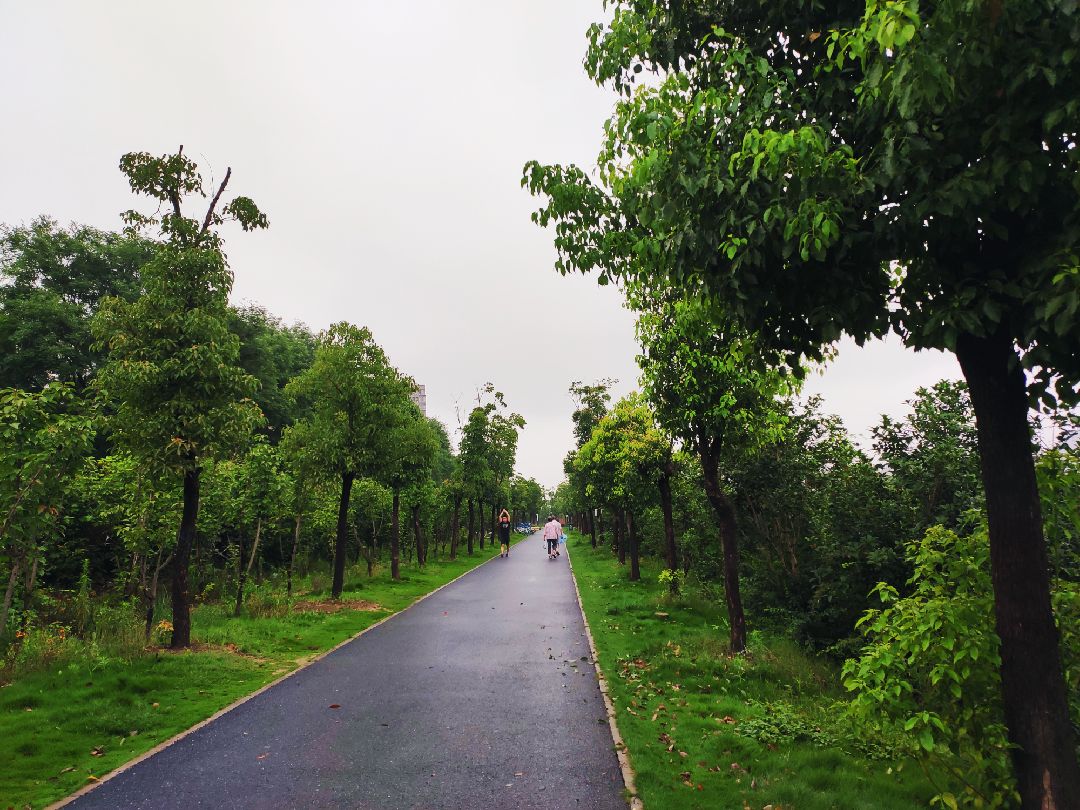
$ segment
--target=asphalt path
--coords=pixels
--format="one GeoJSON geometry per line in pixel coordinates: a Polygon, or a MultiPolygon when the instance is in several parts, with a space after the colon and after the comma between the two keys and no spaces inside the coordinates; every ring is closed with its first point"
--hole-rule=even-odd
{"type": "Polygon", "coordinates": [[[513,547],[508,558],[493,559],[442,590],[70,803],[73,808],[487,808],[574,808],[625,810],[621,776],[566,556],[549,562],[538,533],[513,547]]]}

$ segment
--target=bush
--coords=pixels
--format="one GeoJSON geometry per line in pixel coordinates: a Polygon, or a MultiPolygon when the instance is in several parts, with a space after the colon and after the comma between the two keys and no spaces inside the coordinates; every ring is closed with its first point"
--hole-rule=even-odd
{"type": "MultiPolygon", "coordinates": [[[[928,530],[922,540],[909,544],[906,552],[914,566],[910,596],[900,598],[896,589],[882,582],[873,591],[886,607],[868,611],[859,623],[868,642],[857,659],[848,660],[843,667],[843,684],[855,694],[851,710],[865,737],[904,734],[911,754],[923,762],[929,775],[947,773],[963,786],[957,795],[940,788],[934,802],[945,806],[1003,807],[1019,801],[1012,772],[1001,698],[999,641],[994,628],[992,587],[989,570],[989,545],[985,527],[964,536],[938,526],[928,530]]],[[[1073,583],[1056,582],[1053,604],[1062,635],[1062,652],[1074,721],[1080,717],[1080,589],[1073,583]]]]}

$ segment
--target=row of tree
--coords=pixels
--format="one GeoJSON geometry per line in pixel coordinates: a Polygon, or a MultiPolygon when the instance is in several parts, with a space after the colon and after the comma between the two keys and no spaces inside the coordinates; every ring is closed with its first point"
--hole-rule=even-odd
{"type": "Polygon", "coordinates": [[[892,331],[911,347],[955,351],[971,393],[986,508],[1004,713],[1023,807],[1080,806],[1080,775],[1051,597],[1050,574],[1028,417],[1030,403],[1072,406],[1078,399],[1080,196],[1077,168],[1080,9],[1048,0],[982,4],[757,2],[738,6],[615,0],[610,22],[591,28],[585,70],[600,84],[611,82],[622,95],[605,130],[597,180],[575,166],[527,164],[522,183],[549,200],[534,219],[555,225],[560,271],[596,272],[601,283],[620,282],[643,313],[645,374],[659,420],[696,450],[722,527],[731,499],[709,479],[711,459],[739,433],[756,442],[772,431],[770,418],[747,404],[777,392],[809,362],[824,359],[843,333],[862,341],[892,331]],[[716,374],[715,397],[696,395],[716,374]],[[655,74],[649,83],[635,85],[643,70],[655,74]],[[682,376],[666,374],[670,355],[682,376]]]}
{"type": "Polygon", "coordinates": [[[497,510],[505,506],[523,518],[537,513],[544,495],[536,482],[513,475],[518,435],[524,424],[490,383],[479,391],[455,451],[444,425],[423,415],[413,400],[416,383],[394,367],[368,329],[341,322],[316,335],[301,326],[287,326],[257,307],[232,308],[227,301],[233,283],[218,229],[233,220],[246,230],[268,226],[266,218],[249,198],[222,199],[232,175],[228,172],[199,218],[182,210],[204,191],[202,177],[181,149],[170,155],[127,154],[120,164],[134,191],[155,200],[159,214],[126,213],[127,230],[119,235],[77,226],[65,230],[46,218],[0,233],[0,498],[0,564],[7,579],[0,615],[0,636],[33,620],[39,583],[70,587],[84,566],[96,587],[142,598],[147,636],[153,625],[159,578],[170,577],[173,647],[189,646],[192,599],[235,590],[235,611],[240,613],[250,577],[269,568],[281,570],[290,594],[298,559],[331,560],[333,599],[342,595],[349,558],[366,560],[369,575],[386,548],[392,576],[399,579],[403,552],[422,566],[432,554],[454,557],[463,538],[470,554],[495,528],[497,510]]]}

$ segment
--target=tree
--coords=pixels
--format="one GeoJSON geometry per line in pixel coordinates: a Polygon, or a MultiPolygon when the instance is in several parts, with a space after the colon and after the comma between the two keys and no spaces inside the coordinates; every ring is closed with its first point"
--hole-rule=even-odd
{"type": "MultiPolygon", "coordinates": [[[[571,382],[569,391],[576,404],[572,417],[576,448],[580,448],[591,437],[593,429],[607,412],[607,404],[610,400],[609,390],[617,381],[610,378],[604,378],[591,385],[578,381],[571,382]]],[[[585,481],[574,481],[572,473],[574,466],[569,459],[564,465],[567,475],[571,477],[571,483],[575,484],[581,496],[581,508],[586,516],[587,528],[591,536],[591,544],[595,549],[597,542],[593,511],[585,496],[585,481]]]]}
{"type": "Polygon", "coordinates": [[[26,227],[0,229],[0,387],[40,390],[51,380],[70,381],[78,392],[84,389],[104,355],[95,347],[90,322],[102,298],[116,296],[130,301],[140,293],[139,268],[153,256],[153,246],[148,240],[100,231],[86,226],[60,227],[48,217],[40,217],[26,227]]]}
{"type": "Polygon", "coordinates": [[[803,2],[732,7],[626,0],[617,4],[610,24],[593,26],[586,68],[597,82],[612,80],[627,95],[608,124],[597,185],[577,167],[527,166],[524,182],[550,198],[536,220],[556,223],[560,270],[597,270],[602,280],[636,278],[680,287],[712,300],[796,367],[801,357],[821,359],[843,332],[860,341],[892,329],[910,345],[955,351],[972,395],[986,500],[1004,704],[1024,808],[1080,805],[1080,782],[1052,607],[1027,416],[1030,401],[1076,401],[1080,364],[1072,347],[1078,342],[1080,205],[1075,144],[1080,125],[1080,62],[1074,58],[1080,8],[1038,0],[1001,5],[882,3],[824,6],[803,2]],[[659,72],[656,85],[629,93],[634,75],[646,67],[659,72]]]}
{"type": "Polygon", "coordinates": [[[900,422],[884,417],[873,430],[874,450],[889,472],[898,498],[903,499],[912,513],[913,535],[918,535],[937,523],[953,530],[958,528],[965,511],[982,507],[982,498],[975,422],[966,388],[962,382],[942,380],[929,389],[920,387],[910,404],[913,410],[900,422]]]}
{"type": "MultiPolygon", "coordinates": [[[[405,396],[393,417],[393,425],[383,433],[385,449],[380,460],[378,478],[388,486],[392,493],[391,555],[391,573],[394,580],[400,579],[400,497],[403,490],[409,487],[424,484],[429,477],[431,468],[438,446],[438,436],[430,421],[422,416],[419,409],[405,396]]],[[[419,534],[418,516],[414,513],[414,530],[419,534]]],[[[411,391],[416,386],[409,381],[407,391],[411,391]]]]}
{"type": "Polygon", "coordinates": [[[229,330],[240,338],[239,365],[259,383],[253,397],[266,417],[265,432],[273,445],[279,442],[285,428],[300,416],[296,401],[285,393],[287,383],[311,366],[314,356],[316,338],[302,325],[287,326],[260,306],[249,305],[241,308],[229,308],[229,330]]]}
{"type": "Polygon", "coordinates": [[[790,378],[775,370],[776,360],[758,348],[753,337],[733,325],[724,330],[710,312],[694,300],[639,297],[638,302],[645,309],[638,318],[638,337],[643,349],[638,359],[647,396],[657,409],[657,418],[673,435],[693,449],[700,459],[706,494],[717,515],[724,554],[725,591],[728,604],[732,649],[738,653],[745,648],[745,622],[739,588],[739,562],[735,508],[731,495],[722,484],[719,469],[722,456],[777,440],[782,421],[774,402],[789,392],[790,378]]]}
{"type": "Polygon", "coordinates": [[[288,482],[283,476],[279,467],[279,458],[274,448],[263,440],[254,444],[242,461],[239,472],[241,519],[241,525],[238,560],[238,579],[234,615],[239,615],[243,604],[245,584],[256,559],[265,524],[273,524],[283,512],[288,482]],[[253,524],[254,528],[252,544],[245,563],[245,548],[244,537],[253,524]]]}
{"type": "Polygon", "coordinates": [[[173,627],[172,648],[190,646],[190,600],[187,577],[198,512],[200,462],[242,447],[262,418],[252,398],[255,382],[236,365],[239,345],[227,328],[227,299],[233,283],[217,228],[228,220],[237,221],[245,231],[268,226],[267,219],[249,198],[237,197],[218,209],[232,172],[228,170],[201,220],[185,216],[180,208],[185,195],[205,195],[197,165],[183,154],[183,146],[176,154],[157,157],[144,153],[126,153],[119,164],[134,193],[151,197],[165,207],[165,213],[153,218],[130,210],[124,216],[131,233],[157,227],[163,240],[156,244],[153,257],[141,270],[144,295],[130,302],[118,297],[104,298],[92,324],[93,334],[109,355],[97,378],[101,389],[117,409],[112,421],[116,442],[145,464],[183,476],[184,504],[173,562],[172,593],[173,627]]]}
{"type": "Polygon", "coordinates": [[[307,404],[311,412],[302,422],[309,449],[320,460],[321,474],[336,477],[340,484],[334,557],[333,598],[339,598],[343,589],[349,526],[349,508],[352,485],[357,476],[381,469],[386,462],[382,455],[390,434],[403,420],[401,414],[408,404],[409,385],[392,366],[368,329],[342,322],[321,333],[312,366],[287,385],[288,392],[307,404]]]}
{"type": "Polygon", "coordinates": [[[635,519],[658,492],[657,485],[671,450],[670,442],[657,428],[653,412],[639,395],[631,395],[621,400],[593,427],[590,439],[578,450],[574,463],[587,471],[586,497],[606,500],[616,506],[624,517],[629,545],[631,565],[629,580],[640,580],[638,532],[635,519]]]}
{"type": "Polygon", "coordinates": [[[52,383],[36,394],[9,388],[0,390],[0,552],[8,559],[9,575],[0,612],[0,635],[4,631],[19,575],[24,574],[24,602],[28,605],[33,591],[39,564],[39,545],[44,534],[53,527],[58,516],[71,478],[88,449],[94,433],[92,419],[82,411],[68,384],[52,383]]]}

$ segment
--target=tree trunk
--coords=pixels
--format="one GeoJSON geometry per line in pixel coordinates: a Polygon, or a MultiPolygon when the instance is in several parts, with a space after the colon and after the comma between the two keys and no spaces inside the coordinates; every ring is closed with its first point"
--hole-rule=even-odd
{"type": "Polygon", "coordinates": [[[449,556],[450,560],[456,560],[459,526],[459,517],[461,501],[461,496],[455,496],[450,529],[450,549],[449,556]]]}
{"type": "Polygon", "coordinates": [[[627,541],[625,529],[625,512],[618,508],[615,512],[615,534],[617,547],[618,559],[620,565],[625,565],[626,561],[626,551],[627,541]]]}
{"type": "Polygon", "coordinates": [[[597,540],[596,517],[593,510],[589,508],[588,513],[589,530],[591,537],[591,545],[594,550],[597,546],[597,540]]]}
{"type": "Polygon", "coordinates": [[[35,548],[32,551],[32,560],[30,569],[26,573],[22,601],[24,628],[28,623],[28,618],[34,590],[39,562],[39,549],[35,548]]]}
{"type": "Polygon", "coordinates": [[[478,500],[478,513],[477,518],[479,538],[479,550],[483,552],[485,545],[485,523],[486,521],[483,500],[478,500]]]}
{"type": "Polygon", "coordinates": [[[491,529],[490,537],[492,547],[497,546],[498,526],[497,505],[495,501],[493,500],[490,513],[491,517],[490,525],[491,529]]]}
{"type": "Polygon", "coordinates": [[[353,472],[342,473],[342,486],[339,504],[334,553],[334,574],[332,588],[332,599],[339,599],[343,590],[346,563],[346,556],[348,541],[348,513],[354,476],[353,472]]]}
{"type": "Polygon", "coordinates": [[[741,600],[739,584],[739,559],[737,542],[735,510],[732,503],[719,485],[718,464],[714,450],[709,440],[702,436],[698,443],[703,472],[705,492],[717,515],[724,558],[724,577],[730,629],[730,643],[732,652],[739,653],[745,651],[746,641],[745,617],[741,600]]]}
{"type": "Polygon", "coordinates": [[[14,590],[20,569],[20,562],[13,560],[8,584],[6,589],[2,608],[0,608],[0,636],[4,632],[13,598],[14,590]]]}
{"type": "Polygon", "coordinates": [[[474,551],[473,539],[474,527],[474,503],[472,499],[468,499],[468,514],[467,537],[467,550],[470,557],[474,551]]]}
{"type": "Polygon", "coordinates": [[[961,334],[956,353],[967,382],[976,419],[978,443],[987,510],[996,628],[1000,641],[1002,696],[1015,773],[1024,810],[1063,810],[1080,806],[1080,769],[1077,762],[1059,648],[1059,637],[1051,607],[1048,565],[1033,459],[1024,373],[1010,337],[1000,334],[985,339],[961,334]]]}
{"type": "Polygon", "coordinates": [[[638,545],[638,539],[635,521],[631,511],[626,511],[626,521],[627,535],[629,539],[629,546],[631,565],[629,577],[629,581],[636,581],[640,580],[639,554],[638,545]]]}
{"type": "Polygon", "coordinates": [[[392,501],[392,521],[391,544],[391,567],[392,579],[396,581],[400,579],[400,528],[399,524],[400,504],[400,493],[398,489],[394,487],[392,501]]]}
{"type": "Polygon", "coordinates": [[[426,549],[423,544],[419,515],[420,509],[419,503],[412,507],[412,519],[414,538],[416,549],[417,564],[422,568],[427,562],[426,549]]]}
{"type": "Polygon", "coordinates": [[[195,538],[200,495],[200,470],[196,468],[185,471],[183,482],[183,505],[181,521],[173,561],[173,568],[171,588],[173,632],[170,645],[172,649],[183,649],[190,646],[190,615],[189,572],[190,558],[195,538]]]}
{"type": "MultiPolygon", "coordinates": [[[[673,573],[677,570],[678,566],[672,507],[671,485],[671,475],[673,471],[673,464],[669,460],[665,465],[658,482],[659,491],[664,525],[665,547],[665,560],[667,568],[673,573]]],[[[672,592],[676,590],[676,579],[672,578],[671,582],[672,592]]]]}
{"type": "Polygon", "coordinates": [[[163,547],[159,549],[155,564],[155,568],[149,586],[144,586],[145,612],[144,636],[147,643],[151,638],[156,605],[159,579],[159,575],[163,564],[162,559],[163,547]]]}
{"type": "Polygon", "coordinates": [[[257,554],[258,548],[260,542],[262,521],[261,517],[257,519],[255,536],[252,547],[246,566],[244,564],[244,543],[241,535],[240,546],[240,551],[238,559],[238,585],[234,612],[234,616],[239,616],[243,602],[244,588],[257,554]]]}
{"type": "Polygon", "coordinates": [[[287,574],[287,596],[291,597],[293,589],[293,580],[296,558],[299,544],[301,529],[302,515],[298,512],[295,517],[294,532],[294,537],[287,574]]]}

